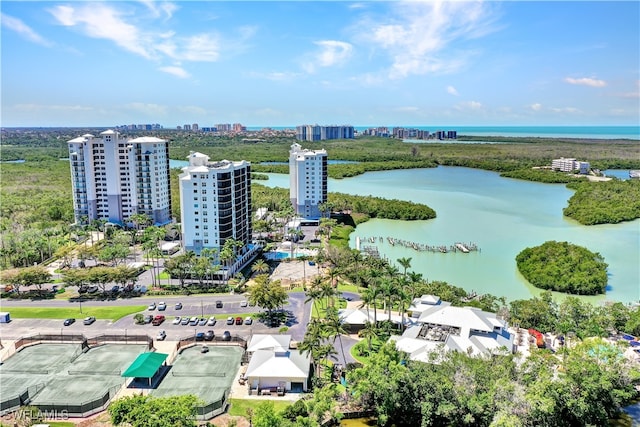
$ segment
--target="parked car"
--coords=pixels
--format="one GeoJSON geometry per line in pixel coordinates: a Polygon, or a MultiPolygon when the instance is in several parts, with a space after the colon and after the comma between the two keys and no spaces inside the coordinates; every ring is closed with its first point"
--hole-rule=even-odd
{"type": "Polygon", "coordinates": [[[151,311],[156,309],[156,305],[155,302],[148,305],[148,310],[150,310],[151,311]]]}
{"type": "Polygon", "coordinates": [[[180,324],[183,325],[189,325],[190,321],[190,318],[187,316],[183,317],[182,318],[180,324]]]}
{"type": "Polygon", "coordinates": [[[87,292],[90,293],[96,293],[98,290],[99,289],[97,285],[92,285],[87,288],[87,292]]]}
{"type": "Polygon", "coordinates": [[[207,341],[212,341],[215,335],[213,330],[209,330],[205,332],[204,339],[207,341]]]}
{"type": "Polygon", "coordinates": [[[163,315],[158,315],[153,318],[152,323],[153,326],[158,326],[164,322],[165,320],[165,316],[163,315]]]}
{"type": "Polygon", "coordinates": [[[247,307],[248,305],[247,301],[246,300],[243,300],[242,302],[241,300],[240,307],[247,307]]]}
{"type": "Polygon", "coordinates": [[[197,326],[198,324],[199,319],[196,317],[191,317],[189,323],[190,326],[197,326]]]}
{"type": "Polygon", "coordinates": [[[209,349],[207,345],[202,345],[201,349],[201,353],[205,353],[209,352],[209,349]]]}
{"type": "Polygon", "coordinates": [[[242,317],[239,316],[235,318],[235,324],[237,325],[241,325],[243,324],[243,320],[242,317]]]}
{"type": "Polygon", "coordinates": [[[198,332],[195,337],[196,341],[203,341],[204,339],[205,334],[202,332],[198,332]]]}
{"type": "Polygon", "coordinates": [[[184,307],[183,306],[181,302],[177,302],[175,305],[175,310],[180,310],[184,307]]]}
{"type": "Polygon", "coordinates": [[[173,321],[173,325],[179,325],[181,322],[182,318],[180,316],[176,316],[173,321]]]}
{"type": "Polygon", "coordinates": [[[157,335],[156,339],[160,341],[164,340],[166,337],[166,331],[164,330],[160,330],[157,335]]]}
{"type": "Polygon", "coordinates": [[[64,320],[64,326],[69,326],[74,323],[75,323],[75,319],[73,318],[69,318],[64,320]]]}
{"type": "Polygon", "coordinates": [[[224,331],[222,335],[222,340],[225,341],[231,341],[231,335],[229,331],[224,331]]]}
{"type": "Polygon", "coordinates": [[[217,300],[219,301],[216,301],[216,308],[223,308],[223,302],[221,300],[217,300]]]}
{"type": "Polygon", "coordinates": [[[145,315],[144,318],[144,324],[148,324],[152,322],[153,318],[153,316],[151,315],[145,315]]]}
{"type": "Polygon", "coordinates": [[[207,324],[208,319],[203,317],[199,319],[198,324],[200,326],[206,326],[207,324]]]}
{"type": "Polygon", "coordinates": [[[252,318],[249,316],[247,316],[244,321],[244,324],[247,325],[251,325],[252,323],[252,318]]]}
{"type": "Polygon", "coordinates": [[[211,316],[208,321],[207,324],[207,326],[213,326],[215,325],[217,321],[215,317],[213,316],[211,316]]]}
{"type": "Polygon", "coordinates": [[[115,285],[110,289],[111,293],[116,293],[120,292],[120,287],[119,285],[115,285]]]}
{"type": "Polygon", "coordinates": [[[233,325],[234,323],[234,318],[232,317],[228,317],[226,323],[228,325],[233,325]]]}
{"type": "Polygon", "coordinates": [[[83,324],[85,325],[89,325],[93,324],[96,320],[96,318],[92,316],[88,316],[83,320],[83,324]]]}
{"type": "Polygon", "coordinates": [[[157,307],[158,311],[162,311],[166,310],[167,306],[165,302],[160,302],[157,307]]]}

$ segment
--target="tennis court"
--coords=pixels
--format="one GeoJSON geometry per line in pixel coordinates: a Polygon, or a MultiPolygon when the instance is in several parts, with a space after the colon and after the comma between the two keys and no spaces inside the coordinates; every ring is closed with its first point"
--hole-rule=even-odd
{"type": "Polygon", "coordinates": [[[33,405],[83,405],[100,398],[113,388],[122,386],[126,380],[120,375],[135,359],[139,354],[147,350],[147,345],[106,344],[91,349],[87,352],[80,354],[74,362],[68,365],[67,369],[54,376],[44,389],[33,400],[33,405]]]}
{"type": "Polygon", "coordinates": [[[88,350],[78,343],[73,344],[39,344],[27,347],[11,356],[0,368],[0,381],[2,385],[2,412],[7,411],[31,398],[31,405],[39,406],[41,410],[65,410],[71,415],[82,415],[104,406],[124,383],[124,379],[120,375],[139,354],[147,350],[147,346],[143,344],[105,344],[88,350]]]}
{"type": "Polygon", "coordinates": [[[238,346],[223,346],[207,345],[209,352],[201,353],[201,344],[185,349],[178,355],[171,368],[157,388],[150,392],[156,396],[170,396],[188,394],[193,394],[203,401],[205,406],[199,413],[206,414],[221,409],[229,394],[232,383],[239,368],[244,349],[238,346]]]}
{"type": "Polygon", "coordinates": [[[20,405],[22,401],[37,394],[52,379],[53,375],[64,370],[70,363],[71,358],[81,348],[81,344],[40,344],[27,347],[14,354],[0,366],[0,382],[2,389],[1,410],[4,411],[20,405]]]}

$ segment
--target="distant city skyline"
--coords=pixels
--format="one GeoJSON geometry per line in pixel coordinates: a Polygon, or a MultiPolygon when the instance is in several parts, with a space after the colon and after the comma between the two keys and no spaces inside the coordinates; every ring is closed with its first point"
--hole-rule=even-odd
{"type": "Polygon", "coordinates": [[[640,112],[640,1],[498,2],[392,2],[376,1],[354,2],[210,2],[143,2],[109,2],[3,1],[1,5],[1,127],[112,127],[124,124],[157,123],[168,129],[187,124],[243,123],[247,128],[293,126],[301,123],[369,125],[471,126],[516,125],[639,125],[640,112]]]}

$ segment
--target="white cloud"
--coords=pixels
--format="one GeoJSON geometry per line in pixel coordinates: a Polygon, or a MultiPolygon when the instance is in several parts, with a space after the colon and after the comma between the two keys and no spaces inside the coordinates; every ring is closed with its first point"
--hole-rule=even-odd
{"type": "Polygon", "coordinates": [[[317,51],[306,56],[304,60],[303,67],[307,72],[312,73],[316,70],[316,67],[330,67],[344,64],[352,55],[353,47],[350,43],[333,40],[324,40],[314,42],[319,48],[317,51]]]}
{"type": "Polygon", "coordinates": [[[185,38],[173,38],[165,37],[164,41],[159,43],[155,46],[157,50],[163,53],[167,56],[175,60],[182,60],[194,62],[214,62],[220,58],[219,43],[217,38],[209,34],[200,34],[185,38]]]}
{"type": "Polygon", "coordinates": [[[43,46],[49,47],[53,45],[51,42],[44,38],[27,25],[21,20],[2,13],[0,13],[0,21],[1,25],[11,30],[16,32],[26,39],[32,42],[39,44],[43,46]]]}
{"type": "Polygon", "coordinates": [[[111,40],[123,49],[150,59],[154,56],[153,51],[150,47],[146,36],[136,26],[126,23],[123,19],[122,14],[115,9],[100,3],[93,3],[76,7],[66,5],[57,5],[49,11],[60,24],[69,27],[77,27],[89,37],[111,40]]]}
{"type": "Polygon", "coordinates": [[[454,96],[459,96],[459,94],[456,88],[452,86],[447,86],[446,90],[448,91],[446,92],[454,96]]]}
{"type": "Polygon", "coordinates": [[[585,78],[587,77],[579,78],[574,78],[568,77],[563,80],[569,84],[578,85],[583,85],[593,87],[603,87],[608,84],[603,80],[592,78],[585,78]]]}
{"type": "Polygon", "coordinates": [[[574,107],[559,107],[561,108],[555,107],[551,107],[550,110],[557,113],[567,113],[572,114],[579,113],[582,112],[578,109],[574,107]]]}
{"type": "Polygon", "coordinates": [[[494,31],[494,17],[491,3],[472,2],[435,1],[433,2],[413,2],[391,3],[396,9],[387,23],[380,24],[374,19],[364,19],[357,38],[372,44],[374,49],[381,48],[390,56],[392,63],[387,72],[389,78],[398,79],[417,74],[418,75],[437,72],[446,73],[459,69],[465,62],[465,58],[470,53],[453,50],[452,46],[456,41],[480,37],[494,31]]]}
{"type": "Polygon", "coordinates": [[[479,110],[483,108],[483,106],[480,102],[476,101],[465,101],[456,105],[455,108],[458,110],[479,110]]]}
{"type": "Polygon", "coordinates": [[[414,113],[419,111],[421,110],[417,107],[413,106],[407,106],[403,107],[398,107],[394,109],[394,111],[408,113],[414,113]]]}
{"type": "Polygon", "coordinates": [[[190,74],[180,66],[166,66],[162,67],[159,67],[159,70],[166,73],[171,74],[180,78],[186,78],[190,77],[190,74]]]}
{"type": "Polygon", "coordinates": [[[154,17],[158,17],[164,14],[165,16],[165,20],[169,20],[173,15],[173,13],[179,8],[176,4],[168,2],[158,2],[151,0],[140,0],[152,13],[154,17]]]}
{"type": "Polygon", "coordinates": [[[292,80],[302,75],[301,73],[287,72],[275,72],[263,73],[253,71],[246,73],[247,76],[255,78],[261,78],[274,81],[287,81],[292,80]]]}
{"type": "Polygon", "coordinates": [[[535,103],[530,105],[530,108],[535,111],[540,111],[542,108],[542,104],[538,103],[535,103]]]}
{"type": "Polygon", "coordinates": [[[16,104],[14,107],[15,110],[38,112],[45,111],[67,111],[71,112],[78,111],[90,111],[94,108],[89,106],[75,105],[60,105],[52,104],[48,105],[38,104],[16,104]]]}

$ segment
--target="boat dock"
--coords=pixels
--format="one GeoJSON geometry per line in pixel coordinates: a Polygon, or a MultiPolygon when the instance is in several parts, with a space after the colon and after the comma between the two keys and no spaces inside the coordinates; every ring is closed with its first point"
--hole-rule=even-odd
{"type": "MultiPolygon", "coordinates": [[[[388,237],[377,236],[379,237],[356,237],[357,246],[359,246],[360,242],[367,242],[373,245],[376,244],[384,244],[385,242],[392,246],[400,246],[410,248],[420,252],[428,252],[451,253],[461,252],[466,254],[475,251],[481,252],[481,250],[475,243],[471,242],[468,243],[458,242],[448,245],[433,245],[409,241],[395,238],[387,236],[388,237]]],[[[376,246],[367,246],[370,248],[376,246]]]]}

